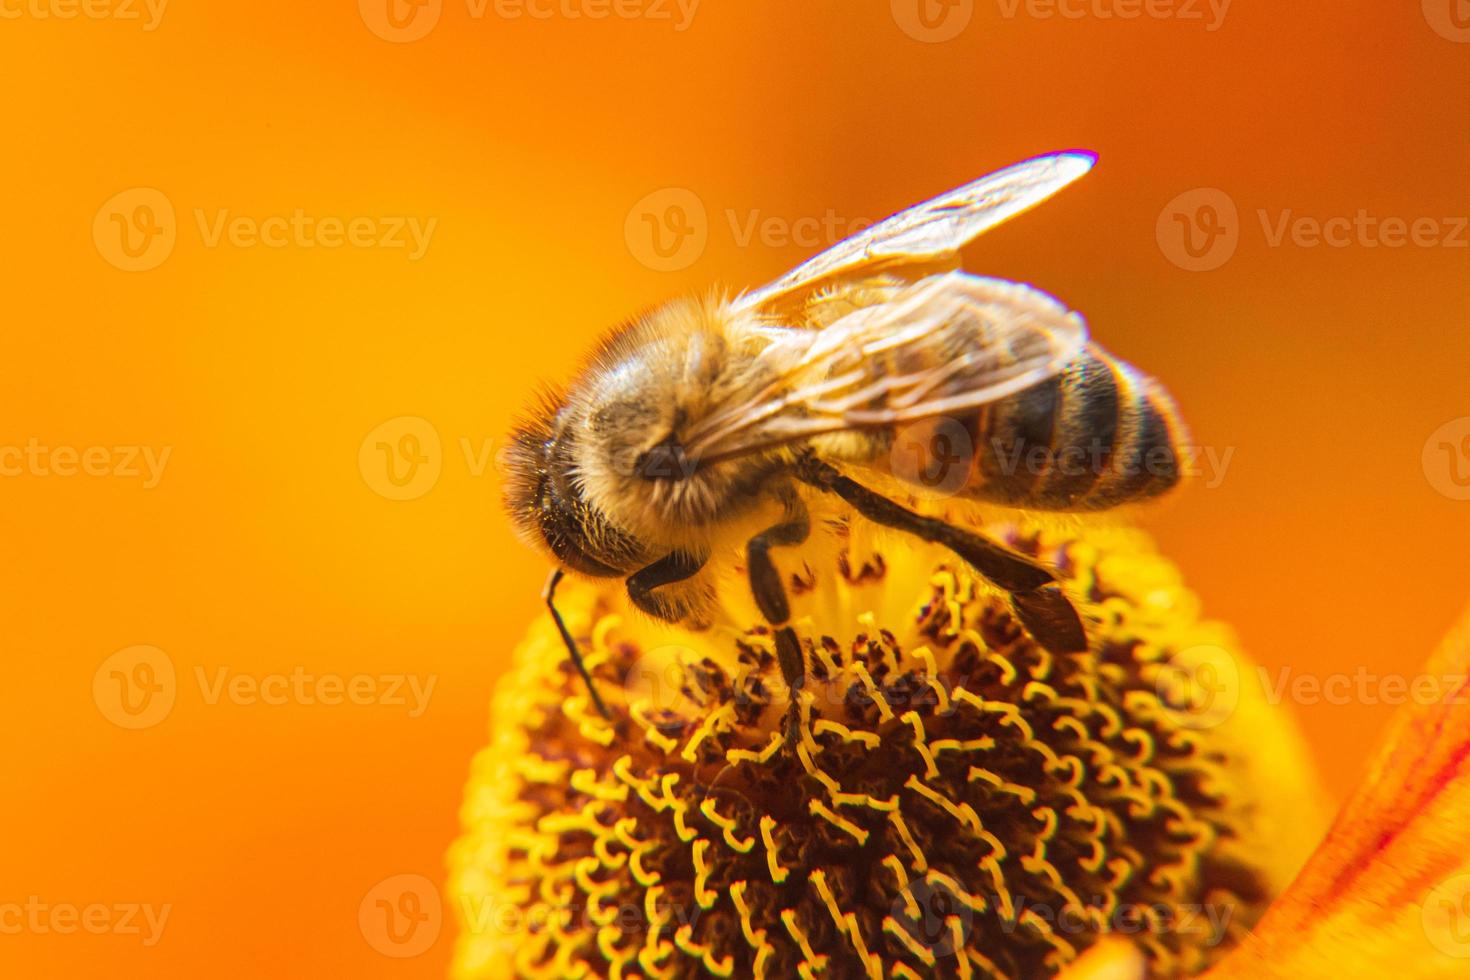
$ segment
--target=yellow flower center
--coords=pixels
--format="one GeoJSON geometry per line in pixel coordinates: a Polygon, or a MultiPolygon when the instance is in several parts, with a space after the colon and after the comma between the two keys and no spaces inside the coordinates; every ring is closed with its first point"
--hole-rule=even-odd
{"type": "MultiPolygon", "coordinates": [[[[604,721],[590,706],[549,623],[537,626],[496,695],[493,743],[476,761],[451,886],[463,932],[455,967],[457,976],[1040,976],[1053,974],[1106,933],[1127,934],[1144,948],[1155,976],[1191,975],[1212,964],[1250,927],[1301,855],[1301,845],[1262,826],[1261,804],[1310,782],[1289,728],[1269,711],[1225,632],[1199,620],[1174,571],[1133,531],[1009,535],[1012,545],[1051,562],[1088,620],[1094,643],[1089,654],[1057,658],[1030,641],[1001,597],[983,589],[945,552],[898,542],[854,571],[845,554],[794,577],[798,630],[809,662],[807,687],[793,694],[782,685],[769,631],[743,606],[729,610],[745,624],[692,634],[628,618],[614,593],[568,591],[566,613],[613,717],[604,721]]],[[[1306,824],[1297,838],[1304,847],[1316,821],[1299,808],[1289,816],[1306,824]]]]}

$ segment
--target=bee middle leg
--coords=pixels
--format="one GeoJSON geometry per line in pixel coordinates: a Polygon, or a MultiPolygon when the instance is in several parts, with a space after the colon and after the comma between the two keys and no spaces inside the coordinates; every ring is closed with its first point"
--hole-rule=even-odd
{"type": "Polygon", "coordinates": [[[846,477],[830,465],[808,456],[801,459],[796,473],[804,482],[842,498],[866,518],[948,548],[990,581],[1010,594],[1017,617],[1034,639],[1051,652],[1061,654],[1087,651],[1087,636],[1080,617],[1057,583],[1053,574],[1041,564],[979,535],[941,520],[916,513],[846,477]]]}
{"type": "Polygon", "coordinates": [[[779,546],[794,546],[803,543],[810,534],[810,520],[800,501],[793,497],[787,502],[788,510],[786,520],[763,531],[751,538],[747,545],[746,553],[748,576],[753,596],[763,616],[775,631],[775,642],[778,660],[785,681],[792,692],[801,689],[805,681],[805,659],[795,632],[789,626],[790,606],[781,574],[770,557],[771,548],[779,546]]]}

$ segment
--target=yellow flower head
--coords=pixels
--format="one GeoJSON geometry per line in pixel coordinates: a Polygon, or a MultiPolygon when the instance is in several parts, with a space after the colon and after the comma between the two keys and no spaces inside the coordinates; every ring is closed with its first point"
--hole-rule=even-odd
{"type": "Polygon", "coordinates": [[[549,620],[536,623],[495,695],[492,743],[477,757],[464,810],[465,835],[452,852],[451,896],[463,930],[454,967],[456,977],[1052,976],[1107,934],[1128,936],[1157,976],[1188,976],[1211,966],[1246,934],[1296,869],[1320,830],[1315,787],[1294,730],[1269,705],[1226,631],[1199,618],[1196,601],[1140,533],[1126,530],[1044,531],[991,527],[989,532],[1054,566],[1091,627],[1090,653],[1057,658],[1035,644],[1014,620],[1003,597],[984,589],[946,552],[898,539],[859,562],[856,548],[816,559],[792,580],[796,624],[811,667],[792,711],[767,629],[743,599],[729,600],[726,624],[695,634],[628,616],[615,590],[567,590],[562,609],[613,717],[595,713],[549,620]]]}

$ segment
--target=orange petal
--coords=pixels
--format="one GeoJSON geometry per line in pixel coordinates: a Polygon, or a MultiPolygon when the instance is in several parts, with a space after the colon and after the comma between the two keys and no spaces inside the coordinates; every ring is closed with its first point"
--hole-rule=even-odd
{"type": "Polygon", "coordinates": [[[1342,810],[1321,846],[1241,948],[1206,976],[1211,980],[1286,978],[1297,980],[1391,977],[1395,980],[1470,976],[1470,619],[1467,615],[1431,660],[1419,684],[1435,684],[1433,703],[1411,703],[1398,711],[1367,777],[1342,810]]]}

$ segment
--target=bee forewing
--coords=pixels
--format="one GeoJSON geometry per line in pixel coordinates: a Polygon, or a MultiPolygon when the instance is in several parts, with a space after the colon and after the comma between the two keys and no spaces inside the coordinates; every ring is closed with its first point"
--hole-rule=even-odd
{"type": "Polygon", "coordinates": [[[956,272],[929,277],[898,292],[890,301],[859,309],[818,332],[791,331],[759,355],[773,381],[741,403],[729,407],[692,432],[688,447],[699,459],[716,460],[758,451],[798,439],[851,429],[879,427],[970,410],[1013,394],[1065,370],[1087,342],[1084,320],[1050,295],[1019,283],[956,272]]]}
{"type": "Polygon", "coordinates": [[[956,254],[963,245],[995,226],[1049,198],[1090,171],[1097,158],[1090,153],[1071,151],[1033,158],[981,178],[938,197],[898,213],[850,237],[809,260],[773,282],[735,300],[737,308],[765,311],[779,302],[823,286],[837,278],[857,276],[878,267],[929,262],[956,254]]]}

